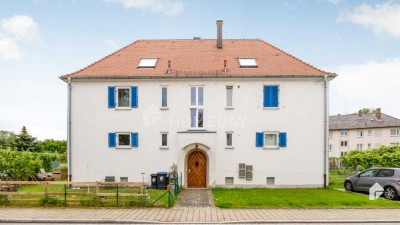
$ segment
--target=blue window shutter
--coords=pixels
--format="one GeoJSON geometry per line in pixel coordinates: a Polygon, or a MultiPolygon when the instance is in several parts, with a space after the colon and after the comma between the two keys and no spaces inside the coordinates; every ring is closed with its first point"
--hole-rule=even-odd
{"type": "Polygon", "coordinates": [[[264,145],[264,133],[262,132],[257,132],[256,135],[256,147],[263,147],[264,145]]]}
{"type": "Polygon", "coordinates": [[[286,147],[287,145],[287,133],[285,132],[280,132],[279,135],[279,147],[286,147]]]}
{"type": "Polygon", "coordinates": [[[115,147],[116,147],[116,133],[108,133],[108,144],[110,148],[115,147]]]}
{"type": "Polygon", "coordinates": [[[268,94],[268,86],[264,86],[263,91],[263,107],[267,107],[267,102],[268,102],[267,98],[268,94]]]}
{"type": "Polygon", "coordinates": [[[279,96],[278,92],[279,92],[278,86],[264,86],[264,93],[263,91],[264,97],[263,95],[264,102],[263,106],[266,107],[278,107],[279,103],[278,96],[279,96]]]}
{"type": "Polygon", "coordinates": [[[138,106],[138,87],[136,86],[132,86],[131,89],[131,107],[133,108],[137,108],[138,106]]]}
{"type": "Polygon", "coordinates": [[[138,133],[131,133],[131,147],[138,147],[138,133]]]}
{"type": "Polygon", "coordinates": [[[109,86],[108,89],[108,108],[115,108],[115,86],[109,86]]]}

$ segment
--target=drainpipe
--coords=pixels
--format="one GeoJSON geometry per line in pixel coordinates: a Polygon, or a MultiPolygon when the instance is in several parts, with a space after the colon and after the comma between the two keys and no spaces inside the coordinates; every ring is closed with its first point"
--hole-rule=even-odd
{"type": "Polygon", "coordinates": [[[329,81],[327,80],[328,76],[326,74],[324,77],[324,172],[323,176],[324,182],[324,188],[327,188],[328,184],[328,180],[327,182],[328,176],[328,160],[329,162],[328,155],[328,151],[329,145],[328,141],[329,127],[329,106],[328,102],[329,98],[328,93],[329,95],[329,81]]]}
{"type": "Polygon", "coordinates": [[[68,85],[68,96],[67,123],[67,153],[68,171],[68,181],[72,182],[72,174],[71,151],[71,79],[69,76],[67,81],[68,85]]]}

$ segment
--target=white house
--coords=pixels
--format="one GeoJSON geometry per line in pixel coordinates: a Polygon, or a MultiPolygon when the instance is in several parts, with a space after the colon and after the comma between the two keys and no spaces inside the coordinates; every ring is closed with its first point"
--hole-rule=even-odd
{"type": "Polygon", "coordinates": [[[260,186],[283,187],[322,187],[327,178],[328,118],[328,84],[336,75],[316,68],[259,39],[222,39],[222,21],[217,21],[217,39],[153,40],[139,40],[78,71],[61,77],[69,85],[68,144],[69,176],[72,181],[101,181],[106,176],[115,176],[117,180],[142,181],[141,173],[145,173],[145,181],[150,181],[150,174],[161,171],[169,171],[172,165],[176,164],[185,187],[241,186],[246,187],[260,186]]]}
{"type": "Polygon", "coordinates": [[[340,115],[330,116],[329,151],[329,157],[339,157],[344,155],[351,150],[367,150],[375,148],[378,148],[383,145],[388,146],[400,146],[400,119],[382,113],[380,107],[373,113],[362,114],[361,110],[358,114],[340,115]]]}

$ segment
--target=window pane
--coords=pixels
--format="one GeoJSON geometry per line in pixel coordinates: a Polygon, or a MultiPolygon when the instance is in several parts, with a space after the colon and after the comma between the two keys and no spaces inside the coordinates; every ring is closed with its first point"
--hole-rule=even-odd
{"type": "Polygon", "coordinates": [[[277,144],[277,135],[275,134],[265,134],[265,145],[268,146],[276,146],[277,144]]]}
{"type": "Polygon", "coordinates": [[[138,67],[155,67],[157,63],[158,59],[156,58],[142,58],[139,63],[138,67]]]}
{"type": "Polygon", "coordinates": [[[203,105],[203,87],[198,87],[198,105],[203,105]]]}
{"type": "Polygon", "coordinates": [[[232,101],[233,87],[226,87],[227,102],[227,106],[232,106],[232,101]]]}
{"type": "Polygon", "coordinates": [[[162,107],[167,107],[167,87],[163,87],[162,90],[162,107]]]}
{"type": "Polygon", "coordinates": [[[129,89],[118,89],[118,106],[121,107],[129,107],[129,91],[130,93],[129,89]]]}
{"type": "Polygon", "coordinates": [[[198,109],[198,127],[203,127],[203,109],[198,109]]]}
{"type": "Polygon", "coordinates": [[[196,87],[191,87],[191,105],[196,105],[196,87]]]}
{"type": "Polygon", "coordinates": [[[256,67],[257,65],[255,58],[239,58],[238,61],[239,59],[239,63],[240,67],[256,67]]]}
{"type": "Polygon", "coordinates": [[[196,121],[197,123],[196,116],[196,109],[190,109],[191,113],[191,117],[190,115],[191,119],[191,127],[194,127],[192,128],[196,127],[196,121]]]}
{"type": "Polygon", "coordinates": [[[232,146],[232,133],[227,133],[227,146],[232,146]]]}
{"type": "Polygon", "coordinates": [[[168,146],[167,141],[167,134],[162,134],[162,146],[168,146]]]}
{"type": "Polygon", "coordinates": [[[119,134],[118,137],[118,145],[121,146],[129,146],[130,144],[130,134],[119,134]]]}

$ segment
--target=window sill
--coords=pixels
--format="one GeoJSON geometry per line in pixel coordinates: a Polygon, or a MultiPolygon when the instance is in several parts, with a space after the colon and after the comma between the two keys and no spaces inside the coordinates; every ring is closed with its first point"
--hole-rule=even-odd
{"type": "Polygon", "coordinates": [[[158,148],[161,150],[168,150],[170,148],[167,146],[162,146],[158,148]]]}
{"type": "Polygon", "coordinates": [[[116,149],[132,149],[132,147],[130,146],[117,146],[116,149]]]}
{"type": "Polygon", "coordinates": [[[225,149],[234,149],[234,146],[226,146],[225,149]]]}
{"type": "Polygon", "coordinates": [[[232,106],[226,106],[225,109],[228,110],[233,110],[235,108],[232,106]]]}
{"type": "Polygon", "coordinates": [[[263,110],[278,110],[281,108],[279,107],[263,107],[263,110]]]}
{"type": "Polygon", "coordinates": [[[160,110],[169,110],[169,107],[160,107],[160,110]]]}
{"type": "Polygon", "coordinates": [[[262,148],[265,150],[278,150],[279,148],[279,146],[267,146],[262,148]]]}
{"type": "Polygon", "coordinates": [[[115,110],[132,110],[132,108],[128,107],[116,107],[115,110]]]}

